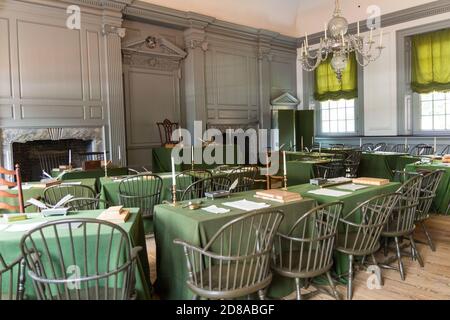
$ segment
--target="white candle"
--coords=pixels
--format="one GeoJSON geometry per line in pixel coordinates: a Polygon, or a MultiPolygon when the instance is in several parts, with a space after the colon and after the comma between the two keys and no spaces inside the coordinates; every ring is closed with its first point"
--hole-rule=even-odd
{"type": "Polygon", "coordinates": [[[436,155],[437,151],[437,139],[438,138],[434,137],[434,152],[436,155]]]}
{"type": "Polygon", "coordinates": [[[120,163],[121,160],[121,148],[119,144],[118,149],[118,157],[120,163]]]}
{"type": "Polygon", "coordinates": [[[305,38],[306,48],[310,47],[309,46],[308,38],[308,34],[306,32],[305,34],[305,38]]]}
{"type": "Polygon", "coordinates": [[[171,157],[171,161],[172,173],[172,185],[175,186],[176,184],[175,168],[175,162],[173,157],[171,157]]]}
{"type": "Polygon", "coordinates": [[[360,138],[360,147],[362,147],[362,138],[360,138]]]}
{"type": "Polygon", "coordinates": [[[301,137],[301,152],[303,152],[304,148],[304,139],[302,135],[301,137]]]}
{"type": "Polygon", "coordinates": [[[191,149],[191,164],[194,164],[194,147],[192,144],[191,149]]]}
{"type": "Polygon", "coordinates": [[[380,33],[380,41],[379,46],[382,47],[383,39],[383,31],[381,28],[380,33]]]}
{"type": "Polygon", "coordinates": [[[107,159],[106,148],[105,146],[104,153],[104,159],[105,169],[107,165],[107,159]]]}
{"type": "Polygon", "coordinates": [[[286,151],[283,151],[283,156],[284,172],[284,176],[287,176],[287,170],[286,155],[286,151]]]}
{"type": "Polygon", "coordinates": [[[359,38],[360,34],[360,23],[358,19],[357,24],[357,35],[359,38]]]}
{"type": "Polygon", "coordinates": [[[322,143],[319,143],[319,155],[321,153],[322,143]]]}
{"type": "Polygon", "coordinates": [[[324,26],[325,40],[327,40],[328,39],[327,34],[327,23],[325,23],[324,26]]]}
{"type": "Polygon", "coordinates": [[[409,139],[405,138],[405,149],[409,148],[408,147],[408,140],[409,139]]]}
{"type": "Polygon", "coordinates": [[[341,31],[342,42],[342,46],[345,46],[345,42],[344,33],[345,32],[341,31]]]}
{"type": "Polygon", "coordinates": [[[69,150],[69,165],[71,165],[72,161],[72,152],[70,148],[69,150]]]}

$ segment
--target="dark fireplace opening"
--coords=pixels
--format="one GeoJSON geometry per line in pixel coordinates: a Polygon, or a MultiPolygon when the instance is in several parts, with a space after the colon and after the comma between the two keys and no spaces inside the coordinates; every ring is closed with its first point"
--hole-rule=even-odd
{"type": "Polygon", "coordinates": [[[23,143],[13,143],[13,164],[20,164],[22,180],[25,182],[34,181],[38,181],[43,177],[40,157],[51,154],[59,154],[60,161],[60,165],[68,165],[69,151],[71,149],[72,157],[72,167],[81,167],[81,159],[79,156],[80,153],[91,152],[92,144],[92,140],[68,139],[63,140],[44,140],[30,141],[23,143]]]}

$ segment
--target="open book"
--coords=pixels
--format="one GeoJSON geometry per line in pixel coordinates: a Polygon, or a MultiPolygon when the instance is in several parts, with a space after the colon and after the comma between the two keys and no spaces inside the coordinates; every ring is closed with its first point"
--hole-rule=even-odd
{"type": "Polygon", "coordinates": [[[27,199],[27,203],[31,204],[41,209],[41,213],[45,216],[55,216],[66,215],[68,211],[69,208],[64,207],[65,204],[69,201],[75,197],[71,195],[67,195],[64,197],[54,205],[53,206],[42,202],[36,199],[32,198],[28,200],[27,199]]]}

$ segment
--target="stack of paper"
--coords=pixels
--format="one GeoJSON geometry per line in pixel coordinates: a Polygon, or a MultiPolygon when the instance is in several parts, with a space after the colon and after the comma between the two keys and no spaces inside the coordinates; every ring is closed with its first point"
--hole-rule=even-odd
{"type": "Polygon", "coordinates": [[[270,205],[265,203],[261,203],[250,201],[244,199],[239,201],[223,203],[223,205],[248,212],[251,211],[259,210],[270,207],[270,205]]]}
{"type": "Polygon", "coordinates": [[[25,223],[8,225],[8,227],[3,231],[10,232],[26,232],[31,230],[47,222],[45,221],[40,221],[42,222],[29,223],[25,223]]]}
{"type": "Polygon", "coordinates": [[[123,223],[127,221],[130,215],[130,211],[122,208],[124,207],[122,206],[115,206],[107,209],[100,214],[97,218],[98,219],[107,221],[118,224],[123,223]]]}
{"type": "Polygon", "coordinates": [[[353,194],[350,192],[346,192],[335,190],[330,189],[326,188],[322,188],[324,189],[320,189],[309,191],[308,193],[317,195],[335,197],[340,197],[347,196],[353,194]]]}
{"type": "Polygon", "coordinates": [[[338,186],[335,188],[342,190],[355,191],[367,188],[368,186],[353,184],[348,184],[344,185],[338,186]]]}
{"type": "Polygon", "coordinates": [[[204,211],[215,214],[222,214],[230,212],[230,210],[228,209],[220,208],[215,205],[214,205],[201,209],[204,211]]]}
{"type": "Polygon", "coordinates": [[[391,182],[387,179],[371,178],[366,177],[363,177],[359,178],[353,179],[353,183],[367,185],[380,186],[385,185],[390,183],[391,182]]]}

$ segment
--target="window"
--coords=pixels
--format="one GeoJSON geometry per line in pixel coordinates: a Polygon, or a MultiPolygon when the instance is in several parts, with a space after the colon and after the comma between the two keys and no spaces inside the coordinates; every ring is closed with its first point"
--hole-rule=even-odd
{"type": "Polygon", "coordinates": [[[342,99],[340,100],[332,100],[324,101],[320,103],[321,120],[321,132],[325,134],[338,133],[355,133],[355,99],[346,100],[342,99]]]}
{"type": "Polygon", "coordinates": [[[441,131],[450,130],[450,92],[446,93],[442,92],[435,92],[427,94],[420,94],[420,125],[422,131],[441,131]]]}

